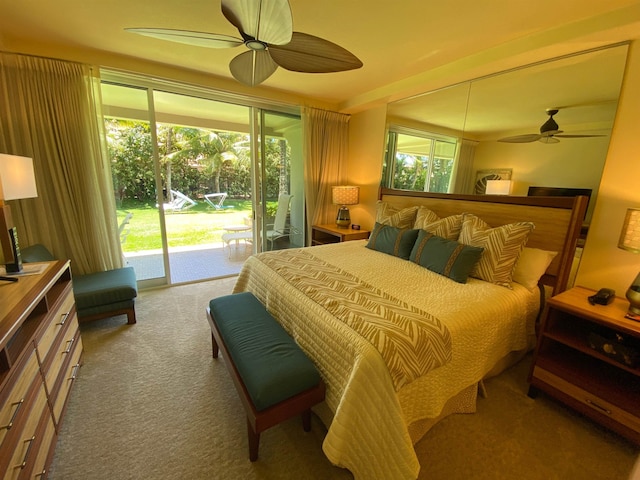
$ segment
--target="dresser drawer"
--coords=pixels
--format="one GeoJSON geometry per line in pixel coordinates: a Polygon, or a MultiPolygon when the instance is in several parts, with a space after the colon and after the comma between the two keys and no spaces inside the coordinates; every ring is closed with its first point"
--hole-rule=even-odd
{"type": "Polygon", "coordinates": [[[38,356],[42,365],[45,361],[45,358],[56,338],[65,328],[72,319],[72,312],[74,305],[74,298],[70,285],[68,290],[58,307],[53,312],[49,313],[49,323],[44,331],[36,341],[38,356]]]}
{"type": "Polygon", "coordinates": [[[39,447],[33,463],[31,463],[24,469],[19,477],[20,480],[26,480],[30,479],[37,480],[46,479],[48,472],[48,466],[53,457],[53,452],[56,443],[55,434],[55,427],[52,418],[48,411],[44,411],[42,416],[40,424],[38,428],[37,435],[40,440],[39,447]]]}
{"type": "Polygon", "coordinates": [[[7,464],[3,463],[5,466],[4,472],[0,472],[4,480],[12,480],[17,479],[26,471],[25,468],[34,461],[38,454],[38,449],[42,442],[42,432],[38,428],[44,415],[45,417],[49,415],[44,385],[41,383],[30,410],[29,415],[17,437],[13,450],[7,449],[3,450],[7,455],[11,455],[7,464]]]}
{"type": "Polygon", "coordinates": [[[533,372],[533,376],[554,388],[564,393],[595,413],[608,417],[612,420],[623,425],[636,432],[640,432],[640,418],[632,414],[589,392],[582,389],[558,376],[553,374],[542,368],[536,366],[533,372]]]}
{"type": "Polygon", "coordinates": [[[79,330],[76,313],[74,313],[68,322],[69,324],[62,337],[56,340],[52,347],[46,363],[43,367],[43,372],[45,376],[47,390],[50,394],[54,391],[56,382],[63,364],[71,355],[74,350],[74,344],[77,340],[77,334],[79,330]]]}
{"type": "Polygon", "coordinates": [[[27,353],[14,373],[12,371],[12,379],[16,381],[8,381],[7,386],[0,394],[0,447],[3,443],[5,438],[15,424],[19,423],[21,416],[29,414],[29,408],[27,398],[28,392],[36,377],[39,382],[43,382],[38,369],[38,363],[35,351],[32,346],[30,353],[27,353]]]}
{"type": "Polygon", "coordinates": [[[57,427],[60,423],[63,410],[71,388],[77,376],[80,365],[80,359],[83,349],[79,330],[77,330],[74,339],[72,350],[69,354],[69,358],[65,362],[59,380],[61,382],[57,387],[52,398],[54,419],[57,427]]]}

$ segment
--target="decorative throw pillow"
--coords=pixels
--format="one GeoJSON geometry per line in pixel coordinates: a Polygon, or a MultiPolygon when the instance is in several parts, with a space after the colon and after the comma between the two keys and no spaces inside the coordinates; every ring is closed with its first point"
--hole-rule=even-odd
{"type": "Polygon", "coordinates": [[[415,222],[413,226],[414,229],[421,229],[447,239],[452,240],[457,240],[462,226],[462,214],[441,218],[433,211],[425,207],[419,207],[416,214],[415,222]]]}
{"type": "Polygon", "coordinates": [[[463,214],[463,222],[458,242],[468,245],[484,248],[481,258],[472,271],[471,276],[493,283],[510,288],[515,265],[527,241],[534,224],[530,222],[521,222],[504,225],[493,228],[481,219],[473,214],[463,214]]]}
{"type": "Polygon", "coordinates": [[[382,201],[378,200],[376,207],[376,222],[381,224],[399,228],[412,228],[415,221],[416,212],[418,207],[417,206],[400,209],[382,201]]]}
{"type": "Polygon", "coordinates": [[[402,258],[406,260],[409,259],[413,246],[418,235],[418,230],[408,229],[402,229],[376,223],[366,246],[371,249],[384,253],[402,258]]]}
{"type": "Polygon", "coordinates": [[[516,264],[513,276],[513,281],[522,285],[530,290],[534,290],[537,286],[539,280],[545,272],[557,254],[557,252],[525,247],[522,252],[516,264]]]}
{"type": "Polygon", "coordinates": [[[424,230],[420,230],[409,259],[433,272],[443,275],[459,283],[466,283],[468,277],[474,267],[480,259],[484,248],[475,247],[461,244],[455,241],[438,236],[424,230]]]}

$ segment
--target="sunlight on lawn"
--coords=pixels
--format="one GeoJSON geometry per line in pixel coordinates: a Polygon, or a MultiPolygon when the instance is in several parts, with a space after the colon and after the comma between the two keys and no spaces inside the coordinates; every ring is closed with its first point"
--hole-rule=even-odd
{"type": "MultiPolygon", "coordinates": [[[[249,202],[237,202],[234,208],[217,211],[202,202],[187,211],[166,213],[165,218],[168,245],[172,248],[221,243],[221,236],[225,232],[224,227],[231,225],[242,225],[250,221],[251,209],[249,202]]],[[[160,232],[158,209],[150,206],[142,206],[138,208],[128,208],[124,210],[118,210],[118,223],[122,222],[127,213],[133,214],[129,222],[125,227],[126,237],[122,247],[124,252],[134,252],[150,250],[158,250],[162,248],[160,232]]]]}

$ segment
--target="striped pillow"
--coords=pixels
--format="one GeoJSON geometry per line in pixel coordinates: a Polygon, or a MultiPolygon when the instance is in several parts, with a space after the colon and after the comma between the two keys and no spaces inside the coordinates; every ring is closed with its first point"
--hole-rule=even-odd
{"type": "Polygon", "coordinates": [[[408,260],[415,242],[418,235],[419,230],[402,229],[376,223],[367,243],[366,247],[374,250],[408,260]]]}
{"type": "Polygon", "coordinates": [[[399,228],[412,228],[415,221],[417,206],[400,209],[385,202],[378,200],[376,207],[376,222],[381,224],[399,228]]]}
{"type": "Polygon", "coordinates": [[[523,249],[534,226],[532,222],[521,222],[509,224],[493,228],[477,216],[470,214],[463,214],[462,227],[459,238],[459,242],[468,245],[479,247],[484,249],[480,260],[473,270],[470,276],[477,278],[499,285],[511,288],[512,278],[516,263],[523,249]]]}
{"type": "Polygon", "coordinates": [[[451,240],[457,240],[462,226],[462,214],[441,218],[433,211],[425,207],[419,207],[416,214],[416,219],[413,228],[424,230],[438,236],[451,240]]]}

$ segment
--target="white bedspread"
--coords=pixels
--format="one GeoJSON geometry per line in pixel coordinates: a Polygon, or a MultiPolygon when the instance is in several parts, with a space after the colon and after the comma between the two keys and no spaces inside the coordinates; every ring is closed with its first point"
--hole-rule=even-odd
{"type": "Polygon", "coordinates": [[[344,324],[331,317],[323,308],[306,298],[260,261],[262,254],[248,259],[238,279],[235,291],[252,291],[296,340],[318,367],[327,385],[326,408],[318,411],[329,429],[322,448],[330,461],[351,471],[357,479],[415,479],[420,469],[409,432],[409,425],[422,419],[438,417],[448,400],[481,379],[508,352],[526,349],[538,306],[538,294],[515,284],[513,290],[472,279],[466,284],[460,284],[406,261],[365,248],[366,241],[353,241],[339,244],[312,247],[311,253],[404,301],[432,314],[446,325],[451,335],[453,356],[451,361],[408,384],[396,393],[382,357],[374,347],[344,324]]]}

